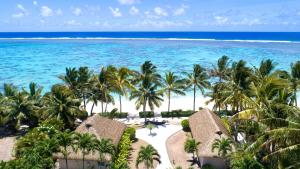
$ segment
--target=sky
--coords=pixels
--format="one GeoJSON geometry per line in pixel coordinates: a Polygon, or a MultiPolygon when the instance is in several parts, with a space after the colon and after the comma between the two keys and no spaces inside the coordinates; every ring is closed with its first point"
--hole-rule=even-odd
{"type": "Polygon", "coordinates": [[[300,0],[2,0],[0,7],[0,32],[50,31],[296,31],[300,32],[300,0]]]}

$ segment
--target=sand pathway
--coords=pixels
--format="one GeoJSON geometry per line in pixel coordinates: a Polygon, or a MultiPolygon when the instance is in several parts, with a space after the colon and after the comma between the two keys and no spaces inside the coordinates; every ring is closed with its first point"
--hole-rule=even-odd
{"type": "Polygon", "coordinates": [[[179,125],[168,125],[164,126],[157,126],[159,127],[152,130],[153,135],[151,135],[149,134],[149,130],[146,128],[138,129],[136,132],[136,136],[137,138],[145,140],[145,141],[153,146],[159,153],[160,154],[162,163],[158,165],[156,169],[166,169],[173,168],[170,162],[166,146],[166,142],[168,138],[169,137],[178,131],[182,129],[183,128],[179,125]]]}

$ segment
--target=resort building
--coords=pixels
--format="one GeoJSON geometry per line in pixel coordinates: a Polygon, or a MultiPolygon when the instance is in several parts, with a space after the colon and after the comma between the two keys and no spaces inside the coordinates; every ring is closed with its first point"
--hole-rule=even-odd
{"type": "MultiPolygon", "coordinates": [[[[75,132],[82,133],[89,133],[94,135],[99,139],[105,138],[106,139],[111,139],[113,143],[117,146],[126,128],[126,125],[120,122],[106,118],[107,117],[102,117],[97,114],[95,114],[83,122],[76,128],[75,132]]],[[[82,152],[80,151],[74,152],[70,147],[70,153],[68,156],[68,164],[69,168],[76,169],[81,169],[82,167],[82,152]]],[[[96,152],[85,155],[85,164],[86,168],[98,168],[102,166],[102,168],[106,168],[104,164],[99,164],[99,154],[96,152]]],[[[58,154],[54,156],[57,158],[57,162],[58,168],[63,169],[67,168],[66,167],[66,166],[64,158],[62,154],[58,154]]],[[[107,156],[106,158],[108,161],[110,157],[107,156]]]]}
{"type": "Polygon", "coordinates": [[[216,149],[213,153],[212,150],[212,145],[215,139],[221,138],[222,137],[229,138],[230,136],[227,130],[218,116],[208,109],[203,109],[189,117],[189,123],[191,130],[191,131],[193,138],[197,141],[201,143],[201,146],[199,147],[198,154],[200,161],[202,167],[205,164],[209,164],[218,169],[224,169],[225,167],[225,161],[221,158],[218,155],[217,150],[216,149]]]}

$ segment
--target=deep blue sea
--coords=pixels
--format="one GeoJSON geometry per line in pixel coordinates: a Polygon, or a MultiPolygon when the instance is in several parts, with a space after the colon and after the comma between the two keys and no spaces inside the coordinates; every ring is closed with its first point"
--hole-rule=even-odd
{"type": "Polygon", "coordinates": [[[33,81],[43,86],[48,91],[51,85],[61,82],[56,76],[64,73],[66,67],[71,67],[88,66],[97,73],[101,66],[108,65],[127,66],[136,70],[146,60],[151,60],[161,71],[165,71],[169,70],[179,72],[191,70],[193,64],[198,63],[210,69],[223,54],[229,56],[233,62],[242,58],[247,61],[249,66],[253,66],[258,65],[261,60],[269,58],[274,60],[278,64],[276,68],[288,70],[291,63],[300,60],[300,33],[290,32],[274,32],[270,33],[262,32],[157,32],[43,32],[37,33],[32,32],[28,33],[0,33],[0,84],[5,83],[12,83],[20,87],[27,86],[29,82],[33,81]]]}

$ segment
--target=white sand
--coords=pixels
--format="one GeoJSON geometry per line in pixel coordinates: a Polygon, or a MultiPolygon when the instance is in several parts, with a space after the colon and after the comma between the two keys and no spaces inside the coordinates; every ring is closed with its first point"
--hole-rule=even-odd
{"type": "MultiPolygon", "coordinates": [[[[175,110],[179,109],[186,110],[192,110],[193,108],[193,97],[191,96],[181,96],[179,97],[175,97],[171,98],[171,110],[175,110]]],[[[130,116],[137,115],[138,115],[138,112],[142,111],[142,107],[138,110],[136,110],[135,101],[136,100],[130,100],[124,97],[122,99],[122,111],[124,112],[128,112],[130,116]]],[[[200,107],[206,107],[212,109],[213,105],[213,103],[211,103],[207,105],[204,103],[210,98],[205,98],[201,96],[197,96],[199,97],[196,97],[196,110],[200,107]]],[[[167,111],[168,109],[168,101],[165,97],[164,100],[159,108],[155,108],[154,111],[155,113],[159,113],[162,111],[167,111]]],[[[113,109],[114,108],[118,108],[119,110],[119,100],[116,96],[115,101],[115,105],[109,104],[108,103],[107,110],[109,111],[113,109]]],[[[94,106],[93,112],[96,113],[100,113],[101,111],[101,103],[99,102],[97,106],[94,106]]],[[[87,110],[89,114],[92,106],[92,103],[88,103],[87,106],[87,110]]],[[[147,106],[146,111],[150,110],[149,106],[148,108],[147,106]]],[[[105,109],[105,104],[104,107],[105,109]]]]}
{"type": "Polygon", "coordinates": [[[150,144],[157,150],[161,157],[160,159],[162,163],[157,166],[156,169],[166,169],[173,168],[170,162],[169,157],[167,151],[166,145],[166,141],[168,138],[169,137],[178,131],[182,129],[183,128],[179,125],[168,125],[164,126],[158,126],[158,128],[154,128],[152,131],[152,134],[154,135],[150,135],[149,131],[150,130],[146,128],[138,129],[136,132],[136,137],[141,139],[145,141],[150,144]]]}

